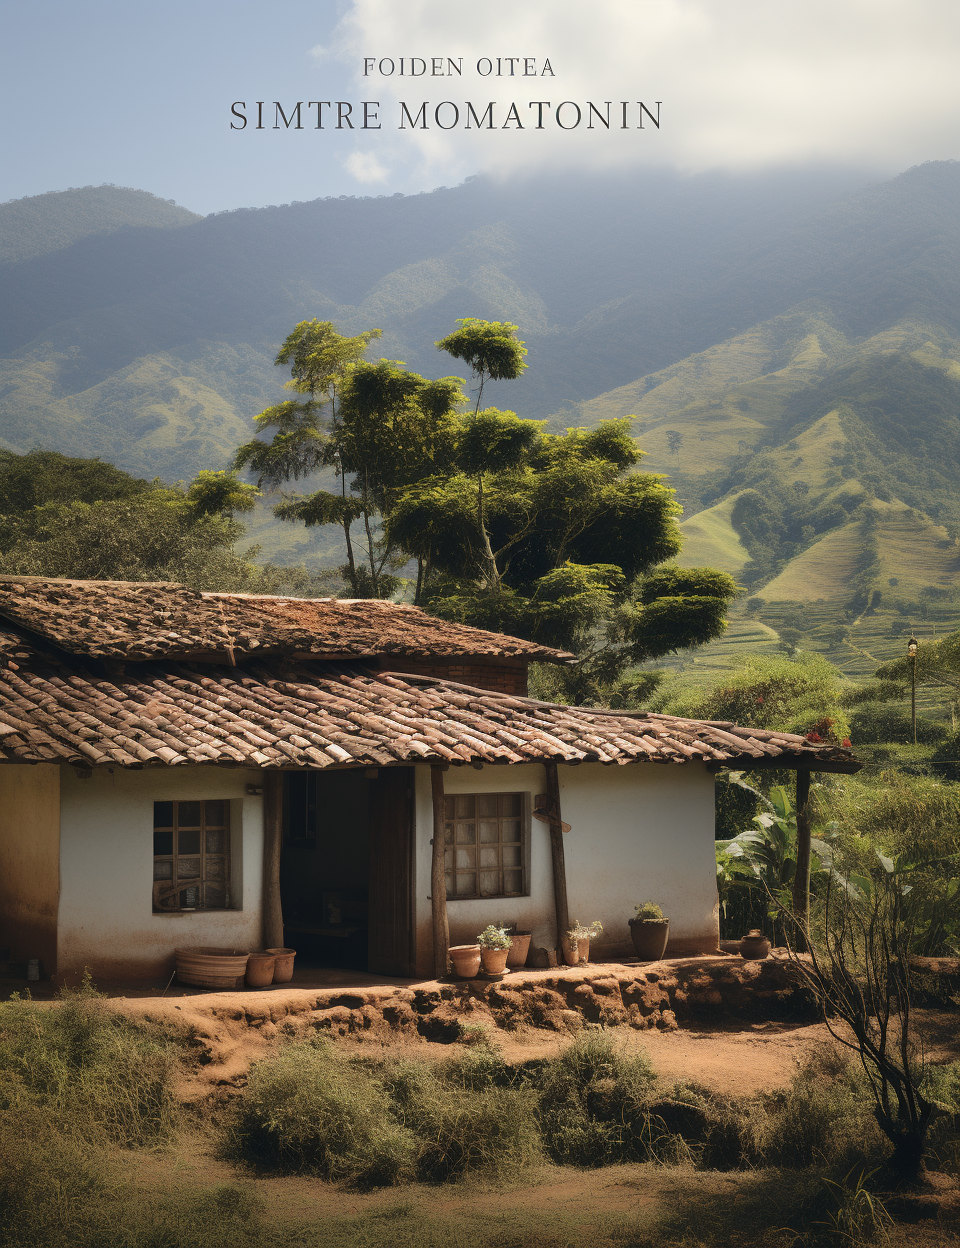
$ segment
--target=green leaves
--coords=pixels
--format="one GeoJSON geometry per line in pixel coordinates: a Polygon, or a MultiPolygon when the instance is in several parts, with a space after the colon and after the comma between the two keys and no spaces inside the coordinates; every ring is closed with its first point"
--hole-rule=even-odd
{"type": "Polygon", "coordinates": [[[527,367],[524,358],[527,353],[525,346],[516,337],[519,326],[508,322],[494,322],[471,318],[461,318],[456,322],[461,328],[436,343],[437,348],[467,363],[476,377],[483,379],[502,380],[517,379],[527,367]]]}

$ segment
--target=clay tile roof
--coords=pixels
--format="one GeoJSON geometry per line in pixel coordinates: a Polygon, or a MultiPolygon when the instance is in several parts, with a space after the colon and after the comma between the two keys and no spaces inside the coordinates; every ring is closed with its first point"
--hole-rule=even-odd
{"type": "Polygon", "coordinates": [[[479,689],[432,677],[373,672],[356,665],[260,660],[241,668],[170,661],[129,665],[121,676],[106,676],[13,639],[6,648],[0,640],[0,761],[139,767],[209,764],[279,767],[383,766],[424,762],[451,764],[596,761],[620,765],[640,761],[662,763],[771,764],[851,771],[860,769],[850,750],[811,744],[799,736],[639,712],[629,713],[557,705],[479,689]]]}
{"type": "Polygon", "coordinates": [[[495,656],[570,663],[574,655],[535,643],[434,618],[415,607],[377,600],[301,599],[201,593],[178,583],[87,581],[31,577],[0,577],[0,614],[72,654],[132,661],[191,656],[222,657],[232,663],[251,656],[270,654],[360,657],[387,654],[423,657],[495,656]]]}

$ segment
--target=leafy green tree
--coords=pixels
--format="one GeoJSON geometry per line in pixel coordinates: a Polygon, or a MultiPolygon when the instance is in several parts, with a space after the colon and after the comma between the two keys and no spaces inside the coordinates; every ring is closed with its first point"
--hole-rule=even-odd
{"type": "Polygon", "coordinates": [[[705,695],[666,696],[659,709],[703,719],[732,721],[745,726],[794,732],[803,735],[813,732],[821,739],[839,742],[848,737],[849,729],[844,703],[847,690],[840,672],[822,656],[800,651],[790,657],[778,655],[751,655],[742,660],[732,673],[705,695]]]}
{"type": "Polygon", "coordinates": [[[359,577],[351,537],[351,525],[361,514],[357,500],[348,496],[346,472],[340,459],[336,436],[340,426],[340,393],[350,373],[363,356],[370,342],[382,333],[375,328],[350,338],[340,334],[332,323],[313,320],[300,322],[285,340],[275,360],[275,365],[288,365],[292,376],[286,387],[307,398],[286,401],[266,409],[255,420],[258,432],[275,431],[270,443],[258,438],[239,447],[233,467],[256,472],[259,484],[273,487],[312,475],[320,468],[334,466],[341,483],[340,496],[323,494],[302,516],[282,515],[283,519],[300,519],[309,524],[338,523],[343,529],[347,552],[347,574],[354,593],[360,595],[359,577]]]}
{"type": "Polygon", "coordinates": [[[474,378],[479,381],[475,412],[479,413],[484,385],[487,380],[512,380],[518,378],[527,367],[524,358],[528,352],[523,343],[517,339],[518,326],[509,322],[489,322],[474,318],[463,318],[456,321],[460,328],[436,343],[438,348],[468,364],[474,378]]]}
{"type": "Polygon", "coordinates": [[[429,381],[392,361],[366,362],[360,359],[375,330],[348,340],[337,333],[330,322],[302,322],[287,339],[276,363],[290,363],[294,386],[310,398],[269,409],[256,418],[259,430],[277,429],[270,443],[256,440],[239,449],[235,465],[257,470],[261,483],[278,484],[332,466],[340,479],[340,493],[320,489],[308,495],[288,496],[273,510],[279,518],[312,526],[338,522],[344,530],[348,561],[344,570],[354,596],[386,596],[401,584],[389,569],[397,565],[395,548],[379,529],[379,518],[388,511],[404,488],[422,478],[451,469],[459,419],[457,412],[464,399],[461,379],[450,377],[429,381]],[[358,521],[363,525],[366,567],[356,560],[351,526],[358,521]]]}
{"type": "Polygon", "coordinates": [[[188,489],[137,480],[99,460],[73,460],[47,452],[32,452],[26,456],[5,456],[0,462],[0,501],[5,509],[0,516],[0,573],[93,579],[176,580],[198,589],[260,593],[294,592],[303,595],[329,591],[330,574],[320,577],[301,568],[286,569],[257,564],[258,546],[239,553],[234,547],[245,530],[232,514],[253,507],[256,490],[227,472],[201,472],[188,489]]]}
{"type": "Polygon", "coordinates": [[[405,491],[385,521],[392,541],[429,562],[427,605],[433,613],[570,649],[582,660],[576,670],[556,675],[555,696],[581,703],[624,692],[617,686],[630,666],[721,634],[728,600],[738,591],[730,576],[711,570],[656,566],[679,552],[678,504],[659,476],[629,472],[641,457],[624,421],[608,422],[595,428],[551,435],[509,413],[485,411],[468,418],[457,461],[485,481],[483,509],[477,506],[478,488],[466,472],[424,482],[405,491]],[[484,472],[484,445],[497,469],[484,472]]]}

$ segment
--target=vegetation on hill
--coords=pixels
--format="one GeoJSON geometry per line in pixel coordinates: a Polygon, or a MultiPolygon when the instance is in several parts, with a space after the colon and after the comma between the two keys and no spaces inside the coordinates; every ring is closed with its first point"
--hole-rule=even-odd
{"type": "Polygon", "coordinates": [[[365,362],[362,356],[378,330],[346,338],[330,322],[302,321],[285,340],[276,360],[291,369],[290,387],[302,397],[270,407],[257,418],[258,429],[272,432],[270,441],[255,439],[239,448],[235,463],[258,473],[261,485],[296,480],[324,467],[335,469],[341,489],[288,497],[274,509],[282,520],[342,525],[348,557],[340,571],[356,596],[387,597],[401,584],[391,571],[413,556],[418,568],[414,601],[436,614],[571,650],[582,659],[575,672],[557,676],[566,696],[579,704],[609,696],[629,665],[720,636],[736,584],[726,573],[708,568],[661,567],[680,551],[674,496],[658,476],[633,471],[641,457],[624,420],[557,435],[508,411],[480,407],[484,382],[520,375],[525,351],[514,324],[468,318],[436,346],[469,363],[479,384],[475,409],[465,413],[461,379],[452,377],[430,382],[391,361],[365,362]]]}
{"type": "Polygon", "coordinates": [[[72,459],[53,452],[35,451],[21,457],[4,451],[0,457],[0,570],[3,574],[142,581],[174,580],[202,590],[262,593],[294,592],[305,596],[328,591],[331,577],[307,573],[305,569],[276,567],[255,562],[259,551],[255,546],[239,553],[235,548],[245,529],[233,516],[253,507],[255,491],[229,473],[202,471],[189,487],[138,480],[99,460],[72,459]]]}
{"type": "Polygon", "coordinates": [[[0,263],[13,264],[63,250],[80,239],[111,234],[127,226],[165,228],[181,226],[202,219],[199,215],[147,192],[105,184],[27,197],[0,204],[0,263]]]}

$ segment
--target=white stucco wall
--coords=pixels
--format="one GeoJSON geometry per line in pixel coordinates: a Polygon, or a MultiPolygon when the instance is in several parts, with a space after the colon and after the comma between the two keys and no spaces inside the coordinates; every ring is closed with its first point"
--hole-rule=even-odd
{"type": "Polygon", "coordinates": [[[259,771],[212,767],[129,770],[95,769],[89,779],[79,779],[72,767],[62,768],[60,796],[60,891],[58,921],[58,975],[74,979],[88,965],[94,978],[159,977],[171,973],[175,946],[217,946],[261,949],[262,798],[245,794],[246,783],[262,783],[259,771]],[[227,799],[231,801],[231,899],[234,910],[159,914],[152,912],[153,820],[154,800],[227,799]]]}
{"type": "MultiPolygon", "coordinates": [[[[569,916],[587,925],[599,919],[605,930],[594,951],[612,956],[632,952],[628,923],[640,901],[655,900],[670,919],[670,952],[681,953],[714,947],[719,932],[714,840],[714,778],[701,763],[668,766],[646,763],[615,767],[591,763],[558,767],[562,816],[572,829],[564,838],[569,916]]],[[[549,831],[546,823],[531,820],[530,896],[507,899],[452,901],[447,904],[451,944],[472,942],[487,922],[512,921],[533,932],[532,946],[557,947],[549,831]]],[[[421,973],[429,973],[432,963],[431,868],[432,805],[429,767],[418,767],[416,793],[417,852],[416,881],[417,964],[421,973]]],[[[446,793],[525,792],[533,796],[547,791],[543,766],[532,765],[449,768],[443,775],[446,793]]]]}
{"type": "Polygon", "coordinates": [[[587,925],[600,919],[605,929],[596,946],[611,953],[632,950],[628,922],[639,903],[650,900],[659,904],[670,921],[670,952],[683,953],[715,948],[719,933],[714,832],[715,828],[714,777],[703,764],[694,762],[681,765],[636,764],[617,767],[594,763],[558,768],[562,814],[572,831],[564,836],[569,916],[587,925]]]}

